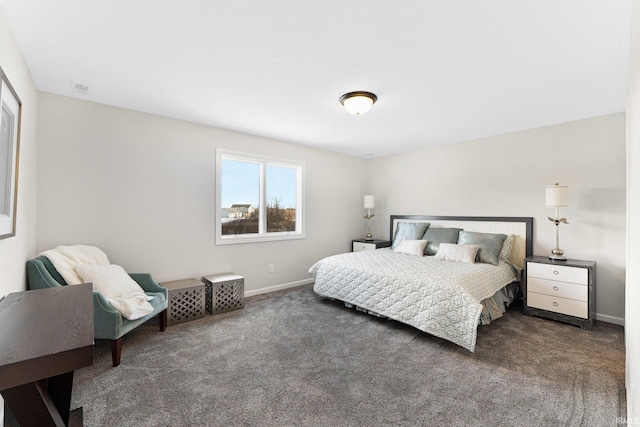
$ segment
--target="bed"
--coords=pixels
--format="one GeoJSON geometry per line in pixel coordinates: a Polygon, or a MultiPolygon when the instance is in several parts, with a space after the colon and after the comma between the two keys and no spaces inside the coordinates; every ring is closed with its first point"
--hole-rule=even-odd
{"type": "Polygon", "coordinates": [[[308,271],[315,278],[314,291],[322,297],[343,301],[345,305],[378,316],[389,318],[412,326],[422,331],[450,341],[474,353],[478,326],[488,324],[500,317],[510,303],[516,298],[524,258],[532,254],[533,219],[529,217],[464,217],[409,215],[393,215],[390,219],[390,234],[393,242],[391,248],[387,248],[334,255],[318,261],[308,271]]]}

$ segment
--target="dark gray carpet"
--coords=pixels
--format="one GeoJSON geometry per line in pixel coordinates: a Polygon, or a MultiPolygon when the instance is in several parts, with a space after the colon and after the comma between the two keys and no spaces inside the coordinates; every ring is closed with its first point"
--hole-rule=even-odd
{"type": "Polygon", "coordinates": [[[84,406],[85,426],[615,426],[624,404],[624,360],[623,327],[598,322],[591,333],[572,326],[522,315],[516,306],[501,319],[479,329],[476,354],[396,322],[376,318],[346,308],[340,303],[319,299],[309,286],[248,298],[244,309],[170,327],[159,333],[155,319],[124,337],[121,366],[112,368],[109,342],[97,341],[93,366],[76,372],[72,407],[84,406]]]}

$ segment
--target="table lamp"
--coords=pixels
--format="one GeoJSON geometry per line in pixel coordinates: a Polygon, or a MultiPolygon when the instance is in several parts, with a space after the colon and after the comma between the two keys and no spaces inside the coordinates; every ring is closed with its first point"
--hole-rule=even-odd
{"type": "Polygon", "coordinates": [[[559,248],[559,224],[561,223],[568,224],[567,218],[559,218],[559,208],[568,206],[568,186],[560,186],[557,182],[552,186],[546,186],[545,191],[545,203],[547,207],[555,207],[556,213],[555,218],[549,217],[547,218],[554,223],[556,227],[556,247],[552,249],[549,258],[553,260],[566,261],[566,257],[564,257],[564,251],[559,248]]]}
{"type": "Polygon", "coordinates": [[[373,240],[373,235],[372,237],[370,226],[371,222],[371,218],[375,216],[370,212],[375,206],[375,200],[373,195],[368,194],[364,196],[364,209],[367,209],[367,214],[362,218],[367,219],[367,232],[365,240],[373,240]]]}

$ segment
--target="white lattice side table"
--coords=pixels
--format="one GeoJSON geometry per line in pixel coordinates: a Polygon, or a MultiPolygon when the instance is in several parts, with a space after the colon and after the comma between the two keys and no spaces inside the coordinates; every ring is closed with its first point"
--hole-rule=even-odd
{"type": "Polygon", "coordinates": [[[201,279],[205,283],[206,311],[212,314],[217,314],[233,310],[239,309],[244,307],[244,277],[233,273],[218,274],[205,276],[201,279]]]}
{"type": "Polygon", "coordinates": [[[187,279],[161,283],[160,285],[167,288],[169,296],[168,322],[168,326],[205,317],[205,287],[203,283],[194,278],[187,279]]]}

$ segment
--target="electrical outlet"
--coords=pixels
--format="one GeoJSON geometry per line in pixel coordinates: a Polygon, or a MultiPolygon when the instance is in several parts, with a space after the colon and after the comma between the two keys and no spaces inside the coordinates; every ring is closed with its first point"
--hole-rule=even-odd
{"type": "Polygon", "coordinates": [[[274,264],[269,264],[269,273],[274,273],[274,264]]]}

